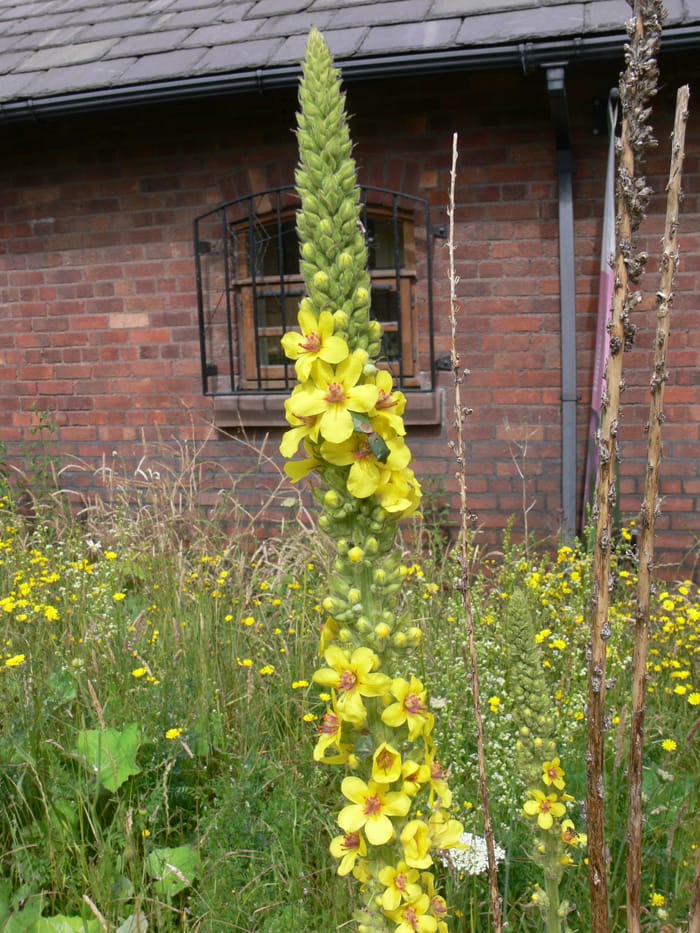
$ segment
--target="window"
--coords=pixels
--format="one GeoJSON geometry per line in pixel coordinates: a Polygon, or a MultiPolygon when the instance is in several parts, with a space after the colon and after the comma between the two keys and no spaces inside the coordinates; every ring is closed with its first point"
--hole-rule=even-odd
{"type": "MultiPolygon", "coordinates": [[[[299,253],[294,218],[299,203],[292,186],[264,192],[223,205],[195,219],[195,245],[203,387],[205,394],[218,396],[251,393],[287,393],[296,381],[292,363],[286,359],[279,340],[286,330],[297,328],[297,307],[305,289],[299,271],[299,253]]],[[[430,227],[428,205],[423,201],[382,189],[362,188],[362,223],[368,249],[368,261],[372,282],[371,315],[382,324],[384,334],[380,364],[390,369],[398,385],[406,389],[432,388],[432,302],[430,284],[430,227]]]]}

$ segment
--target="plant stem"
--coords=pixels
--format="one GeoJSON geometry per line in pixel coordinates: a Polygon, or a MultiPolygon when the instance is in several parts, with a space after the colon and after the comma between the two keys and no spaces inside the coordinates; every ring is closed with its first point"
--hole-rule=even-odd
{"type": "Polygon", "coordinates": [[[632,707],[629,764],[629,803],[627,833],[628,842],[627,863],[627,928],[630,933],[641,933],[642,811],[642,776],[646,680],[655,525],[660,464],[662,455],[661,434],[664,388],[667,377],[666,361],[674,274],[678,264],[677,235],[686,126],[688,113],[689,86],[678,89],[673,133],[671,163],[667,193],[667,206],[661,265],[661,279],[657,297],[657,325],[648,428],[647,461],[644,499],[641,511],[640,533],[638,545],[639,559],[632,679],[632,707]]]}
{"type": "Polygon", "coordinates": [[[549,877],[545,873],[545,889],[548,901],[547,909],[546,928],[546,933],[561,933],[561,919],[559,913],[560,902],[559,899],[559,884],[557,880],[549,877]]]}
{"type": "Polygon", "coordinates": [[[613,507],[616,500],[616,482],[618,451],[617,439],[621,392],[624,388],[623,369],[624,350],[632,348],[636,328],[629,318],[641,296],[630,293],[629,286],[641,277],[646,256],[634,252],[634,236],[644,215],[650,191],[636,172],[644,150],[654,142],[645,123],[648,99],[655,93],[657,72],[654,56],[658,43],[663,7],[657,0],[635,0],[633,25],[628,27],[630,41],[626,50],[627,67],[620,80],[620,95],[623,109],[622,132],[617,179],[615,282],[610,330],[610,356],[606,367],[601,426],[598,438],[599,463],[594,511],[596,525],[593,561],[593,589],[589,670],[587,771],[587,816],[590,896],[591,900],[591,933],[607,933],[609,927],[607,869],[604,820],[604,753],[607,640],[610,636],[609,608],[611,553],[613,541],[613,507]]]}
{"type": "Polygon", "coordinates": [[[462,407],[461,394],[461,384],[463,377],[456,348],[456,325],[458,305],[456,297],[456,278],[454,264],[454,210],[458,135],[454,133],[453,141],[448,212],[449,224],[448,252],[449,258],[451,348],[451,358],[455,390],[455,414],[457,438],[454,447],[459,468],[457,473],[460,493],[460,563],[462,572],[460,586],[465,614],[468,645],[461,648],[473,696],[480,793],[484,822],[484,835],[487,851],[490,898],[495,933],[502,933],[502,901],[498,886],[494,836],[491,818],[486,766],[485,746],[481,705],[473,609],[470,592],[469,555],[469,527],[470,513],[468,508],[463,423],[467,413],[462,407]]]}

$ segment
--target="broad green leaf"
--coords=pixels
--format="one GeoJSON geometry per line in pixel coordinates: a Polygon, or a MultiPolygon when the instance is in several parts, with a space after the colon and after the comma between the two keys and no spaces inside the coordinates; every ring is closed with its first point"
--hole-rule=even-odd
{"type": "Polygon", "coordinates": [[[52,918],[41,917],[36,921],[36,926],[32,927],[32,933],[98,933],[101,929],[101,925],[97,919],[86,920],[81,917],[68,917],[60,915],[52,918]]]}
{"type": "Polygon", "coordinates": [[[141,912],[140,913],[129,916],[118,928],[116,933],[147,933],[148,929],[148,922],[145,914],[141,912]]]}
{"type": "Polygon", "coordinates": [[[141,770],[135,762],[140,743],[140,736],[138,724],[130,723],[121,731],[110,728],[102,730],[83,730],[78,734],[77,749],[84,761],[85,767],[95,775],[99,783],[111,792],[115,792],[130,776],[139,774],[141,770]]]}
{"type": "Polygon", "coordinates": [[[189,845],[173,848],[163,848],[155,849],[147,856],[146,865],[147,872],[155,881],[154,888],[159,895],[166,897],[171,897],[190,886],[197,876],[199,868],[199,859],[195,850],[189,845]]]}

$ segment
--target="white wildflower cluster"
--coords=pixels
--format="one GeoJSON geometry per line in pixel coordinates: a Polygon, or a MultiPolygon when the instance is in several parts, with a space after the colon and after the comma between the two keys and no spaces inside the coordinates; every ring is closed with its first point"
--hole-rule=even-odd
{"type": "MultiPolygon", "coordinates": [[[[486,840],[481,836],[466,832],[460,836],[458,845],[461,847],[441,851],[440,856],[442,864],[460,874],[475,875],[481,874],[488,870],[488,860],[486,840]]],[[[495,858],[497,863],[503,861],[506,854],[504,848],[494,843],[495,858]]]]}

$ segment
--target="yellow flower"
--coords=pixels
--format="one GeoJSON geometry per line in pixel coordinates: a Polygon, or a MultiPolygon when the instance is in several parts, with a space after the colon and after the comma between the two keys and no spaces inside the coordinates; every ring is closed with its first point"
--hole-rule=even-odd
{"type": "Polygon", "coordinates": [[[341,860],[340,864],[337,870],[338,876],[344,876],[350,873],[354,869],[357,859],[365,857],[367,853],[367,849],[365,841],[360,832],[358,831],[337,836],[330,842],[330,851],[333,856],[341,860]]]}
{"type": "Polygon", "coordinates": [[[663,907],[665,904],[665,896],[657,892],[653,892],[651,896],[651,906],[656,907],[663,907]]]}
{"type": "Polygon", "coordinates": [[[566,814],[566,808],[564,804],[559,801],[556,794],[545,795],[540,790],[531,790],[531,799],[524,804],[523,810],[526,815],[530,817],[537,816],[538,825],[542,830],[546,831],[552,828],[554,819],[559,819],[566,814]]]}
{"type": "Polygon", "coordinates": [[[401,391],[393,392],[393,379],[390,372],[386,370],[379,370],[373,378],[368,380],[377,386],[379,393],[376,403],[369,416],[372,427],[376,433],[385,438],[395,435],[404,436],[406,432],[402,417],[406,406],[406,397],[401,391]]]}
{"type": "Polygon", "coordinates": [[[461,822],[455,819],[450,819],[447,813],[443,810],[436,810],[431,813],[428,823],[430,837],[432,846],[439,849],[448,849],[453,848],[459,844],[460,837],[465,830],[461,822]]]}
{"type": "Polygon", "coordinates": [[[432,729],[434,718],[427,708],[426,704],[427,692],[424,688],[422,682],[412,675],[410,681],[400,678],[394,678],[391,683],[391,694],[397,700],[382,712],[382,722],[396,729],[406,723],[409,741],[414,741],[421,735],[429,734],[432,729]]]}
{"type": "Polygon", "coordinates": [[[373,407],[378,397],[378,387],[367,384],[358,384],[368,355],[362,350],[355,350],[353,354],[342,361],[335,370],[325,362],[318,361],[313,380],[304,384],[295,396],[295,413],[300,419],[320,414],[319,430],[325,440],[338,444],[348,439],[354,431],[354,424],[351,412],[366,413],[373,407]]]}
{"type": "Polygon", "coordinates": [[[334,327],[333,316],[330,311],[322,311],[318,318],[302,300],[298,315],[298,320],[302,333],[286,332],[280,340],[287,357],[295,361],[296,374],[301,382],[306,382],[310,377],[313,364],[318,360],[335,365],[350,355],[349,347],[343,338],[333,335],[334,327]]]}
{"type": "Polygon", "coordinates": [[[557,756],[550,761],[543,762],[543,770],[542,781],[547,786],[553,786],[559,790],[563,790],[565,785],[564,778],[565,774],[564,770],[560,767],[560,760],[557,756]]]}
{"type": "Polygon", "coordinates": [[[672,739],[664,739],[662,743],[662,749],[667,752],[674,752],[677,748],[677,743],[672,739]]]}
{"type": "Polygon", "coordinates": [[[390,918],[398,924],[393,933],[435,933],[438,929],[438,922],[435,917],[427,913],[430,907],[430,900],[426,894],[422,894],[415,900],[389,913],[390,918]]]}
{"type": "Polygon", "coordinates": [[[305,680],[300,680],[292,682],[292,689],[294,690],[301,689],[305,688],[309,686],[309,682],[305,680]]]}
{"type": "Polygon", "coordinates": [[[578,833],[575,829],[574,824],[570,819],[564,819],[561,824],[561,839],[565,844],[573,846],[582,847],[586,845],[587,841],[587,834],[578,833]]]}
{"type": "Polygon", "coordinates": [[[334,688],[337,692],[337,709],[341,718],[356,725],[361,725],[366,720],[366,711],[362,700],[363,696],[377,696],[387,693],[392,680],[386,675],[381,673],[373,673],[379,665],[379,660],[371,649],[364,647],[356,648],[351,657],[336,645],[329,645],[324,654],[324,658],[329,667],[318,670],[313,676],[313,680],[322,686],[334,688]]]}
{"type": "Polygon", "coordinates": [[[338,824],[347,833],[356,832],[363,828],[369,844],[380,846],[386,844],[395,835],[391,816],[406,816],[410,807],[410,798],[402,792],[387,792],[383,786],[372,780],[366,783],[357,777],[349,776],[343,779],[341,787],[342,793],[351,803],[342,809],[338,816],[338,824]]]}
{"type": "Polygon", "coordinates": [[[259,669],[259,674],[262,676],[270,676],[274,674],[275,670],[274,665],[268,664],[263,666],[263,667],[259,669]]]}
{"type": "Polygon", "coordinates": [[[5,667],[10,668],[19,666],[25,662],[26,656],[23,654],[18,654],[13,656],[6,659],[5,663],[5,667]]]}
{"type": "Polygon", "coordinates": [[[688,703],[692,706],[696,706],[700,705],[700,692],[694,691],[689,694],[688,699],[688,703]]]}
{"type": "Polygon", "coordinates": [[[168,740],[173,740],[177,738],[181,735],[184,730],[180,727],[168,729],[165,733],[165,738],[168,740]]]}
{"type": "Polygon", "coordinates": [[[138,679],[145,676],[148,672],[145,667],[140,667],[135,669],[131,671],[131,676],[138,679]]]}
{"type": "Polygon", "coordinates": [[[402,773],[402,762],[400,753],[390,745],[383,741],[375,751],[373,757],[372,778],[376,783],[387,784],[392,783],[400,778],[402,773]]]}
{"type": "Polygon", "coordinates": [[[381,905],[384,911],[394,911],[398,909],[402,901],[410,903],[420,897],[422,892],[420,885],[416,883],[419,878],[419,871],[409,867],[404,861],[400,861],[397,866],[387,865],[381,869],[378,875],[379,881],[385,886],[385,890],[381,896],[381,905]]]}
{"type": "Polygon", "coordinates": [[[124,600],[126,598],[124,593],[118,592],[113,594],[113,599],[115,602],[119,602],[124,600]]]}
{"type": "Polygon", "coordinates": [[[385,462],[380,462],[375,456],[369,445],[369,441],[366,435],[355,432],[342,444],[324,443],[321,447],[321,456],[330,463],[340,466],[350,466],[347,481],[347,490],[356,498],[366,498],[374,494],[392,471],[399,471],[407,467],[411,457],[410,450],[401,438],[391,439],[386,441],[389,452],[385,462]]]}
{"type": "Polygon", "coordinates": [[[431,840],[427,824],[423,820],[415,819],[410,821],[405,825],[400,834],[400,839],[403,850],[404,859],[407,865],[421,869],[425,869],[434,863],[430,854],[431,840]]]}

